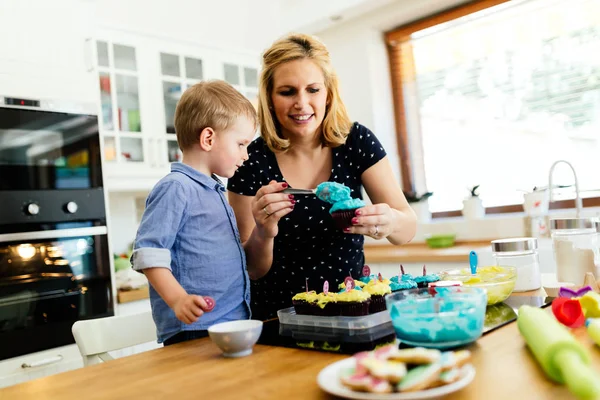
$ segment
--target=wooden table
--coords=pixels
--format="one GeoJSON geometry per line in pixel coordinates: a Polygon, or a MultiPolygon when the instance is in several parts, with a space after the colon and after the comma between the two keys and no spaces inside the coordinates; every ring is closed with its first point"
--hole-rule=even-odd
{"type": "MultiPolygon", "coordinates": [[[[236,399],[333,399],[317,387],[316,378],[322,367],[348,356],[297,349],[257,345],[252,356],[238,359],[223,359],[218,348],[206,338],[126,357],[105,363],[28,382],[0,390],[0,399],[55,399],[79,397],[86,399],[236,399]]],[[[465,400],[470,399],[566,399],[573,398],[565,388],[548,380],[527,349],[514,322],[483,337],[469,347],[474,356],[473,363],[476,368],[476,377],[468,387],[444,398],[465,400]]],[[[595,346],[583,328],[572,331],[576,337],[591,353],[595,370],[600,373],[600,349],[595,346]]]]}

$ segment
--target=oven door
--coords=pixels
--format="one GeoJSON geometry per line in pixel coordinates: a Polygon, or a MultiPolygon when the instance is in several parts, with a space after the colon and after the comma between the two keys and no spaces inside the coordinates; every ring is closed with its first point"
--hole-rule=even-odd
{"type": "Polygon", "coordinates": [[[102,186],[102,174],[97,116],[80,114],[4,107],[0,107],[0,177],[0,190],[7,191],[51,190],[62,189],[94,189],[102,186]]]}
{"type": "Polygon", "coordinates": [[[71,328],[75,321],[114,315],[108,254],[107,230],[104,225],[91,227],[8,234],[0,234],[0,344],[0,360],[73,343],[71,328]]]}

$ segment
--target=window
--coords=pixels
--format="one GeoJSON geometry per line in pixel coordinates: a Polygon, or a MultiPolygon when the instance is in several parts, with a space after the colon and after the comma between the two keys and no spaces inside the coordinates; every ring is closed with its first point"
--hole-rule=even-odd
{"type": "MultiPolygon", "coordinates": [[[[550,166],[558,159],[569,160],[576,170],[582,196],[597,196],[600,184],[597,173],[600,169],[600,54],[600,2],[593,0],[538,0],[511,2],[483,0],[404,27],[387,34],[397,113],[396,120],[401,144],[409,149],[403,156],[403,182],[406,190],[435,192],[429,201],[432,212],[459,210],[469,188],[480,183],[482,200],[487,208],[521,204],[523,192],[547,185],[550,166]]],[[[567,185],[574,183],[571,171],[563,166],[557,166],[553,183],[567,185]]],[[[567,188],[564,195],[573,198],[573,188],[567,188]]]]}

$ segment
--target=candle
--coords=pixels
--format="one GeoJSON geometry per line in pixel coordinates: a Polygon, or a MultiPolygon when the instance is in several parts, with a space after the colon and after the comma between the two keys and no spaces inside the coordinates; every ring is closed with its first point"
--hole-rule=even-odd
{"type": "Polygon", "coordinates": [[[308,278],[305,278],[305,288],[307,294],[308,292],[308,278]]]}
{"type": "Polygon", "coordinates": [[[323,292],[326,296],[328,293],[329,289],[329,285],[328,281],[325,281],[323,287],[323,292]]]}
{"type": "Polygon", "coordinates": [[[370,272],[370,267],[368,265],[364,265],[363,270],[362,268],[362,273],[364,277],[366,277],[370,275],[371,271],[370,272]]]}

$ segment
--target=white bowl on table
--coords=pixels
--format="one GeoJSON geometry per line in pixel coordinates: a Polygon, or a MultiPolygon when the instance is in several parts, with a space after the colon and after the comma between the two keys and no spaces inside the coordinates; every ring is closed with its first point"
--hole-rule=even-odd
{"type": "Polygon", "coordinates": [[[254,346],[258,340],[262,331],[263,322],[258,320],[238,320],[215,324],[208,328],[209,335],[213,342],[222,350],[225,357],[243,357],[251,354],[254,346]]]}

